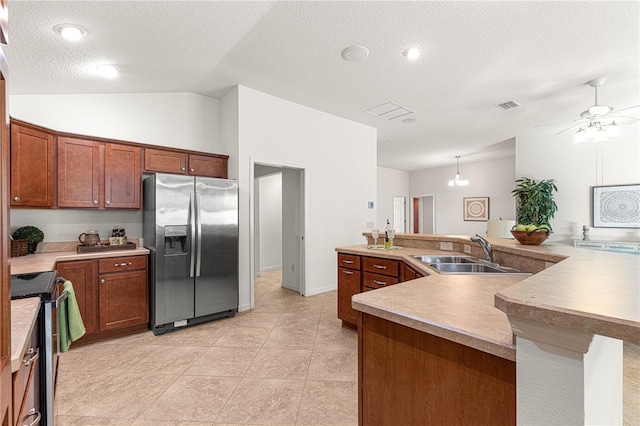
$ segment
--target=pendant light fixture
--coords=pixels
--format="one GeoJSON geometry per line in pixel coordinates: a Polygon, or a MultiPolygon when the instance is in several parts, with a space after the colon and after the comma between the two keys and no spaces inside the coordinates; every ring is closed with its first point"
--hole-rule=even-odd
{"type": "Polygon", "coordinates": [[[460,156],[459,155],[455,157],[456,159],[456,173],[455,177],[448,182],[448,186],[452,187],[455,186],[465,186],[469,184],[469,182],[467,179],[463,179],[460,174],[459,169],[459,160],[460,156]]]}

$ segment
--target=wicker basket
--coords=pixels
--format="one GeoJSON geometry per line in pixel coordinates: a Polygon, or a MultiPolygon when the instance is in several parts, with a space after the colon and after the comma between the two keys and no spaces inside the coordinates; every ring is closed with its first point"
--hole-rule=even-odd
{"type": "Polygon", "coordinates": [[[28,239],[24,238],[25,239],[21,239],[11,240],[11,257],[15,257],[24,256],[28,254],[28,239]]]}

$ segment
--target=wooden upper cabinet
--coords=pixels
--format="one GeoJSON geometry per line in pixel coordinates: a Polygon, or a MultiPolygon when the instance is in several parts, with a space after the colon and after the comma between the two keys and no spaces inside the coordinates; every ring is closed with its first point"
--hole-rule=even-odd
{"type": "Polygon", "coordinates": [[[92,208],[103,208],[100,186],[102,166],[103,146],[99,143],[85,140],[60,137],[58,141],[58,207],[92,208]]]}
{"type": "Polygon", "coordinates": [[[137,209],[141,208],[141,152],[140,148],[129,146],[109,143],[105,145],[104,189],[104,203],[106,208],[130,208],[137,209]]]}
{"type": "Polygon", "coordinates": [[[188,164],[189,174],[191,175],[222,178],[227,178],[227,165],[228,159],[223,157],[189,154],[188,159],[188,164]]]}
{"type": "Polygon", "coordinates": [[[178,174],[186,174],[187,170],[187,154],[170,151],[144,148],[144,170],[151,172],[162,172],[178,174]]]}
{"type": "Polygon", "coordinates": [[[207,155],[191,154],[182,152],[156,149],[149,149],[145,148],[144,159],[144,171],[151,172],[159,172],[221,178],[227,178],[228,162],[228,157],[219,155],[207,155]]]}
{"type": "Polygon", "coordinates": [[[124,145],[98,142],[87,140],[60,137],[58,141],[58,207],[91,208],[101,209],[118,208],[141,208],[141,159],[140,148],[124,145]]]}
{"type": "Polygon", "coordinates": [[[11,124],[11,185],[11,207],[40,207],[51,208],[55,207],[54,190],[54,173],[55,139],[53,134],[18,125],[11,124]]]}

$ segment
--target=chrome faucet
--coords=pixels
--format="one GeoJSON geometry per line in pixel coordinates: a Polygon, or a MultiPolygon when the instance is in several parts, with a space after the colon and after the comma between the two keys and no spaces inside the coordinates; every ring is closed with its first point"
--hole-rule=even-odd
{"type": "Polygon", "coordinates": [[[485,260],[491,263],[494,263],[493,258],[492,246],[491,245],[489,241],[482,237],[476,234],[476,236],[474,237],[470,237],[470,240],[479,244],[482,248],[484,252],[485,256],[485,260]]]}

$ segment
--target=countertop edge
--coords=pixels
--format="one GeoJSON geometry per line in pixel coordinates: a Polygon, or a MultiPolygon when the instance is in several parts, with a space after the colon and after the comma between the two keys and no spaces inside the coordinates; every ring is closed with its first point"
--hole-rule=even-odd
{"type": "Polygon", "coordinates": [[[31,273],[49,271],[54,271],[56,262],[109,258],[117,257],[146,255],[151,252],[147,249],[140,246],[135,249],[117,250],[101,252],[83,253],[78,253],[75,251],[69,251],[38,253],[30,255],[11,258],[9,260],[12,274],[31,273]]]}
{"type": "Polygon", "coordinates": [[[11,371],[14,373],[19,370],[28,346],[33,329],[37,319],[41,303],[40,298],[33,297],[31,298],[19,299],[11,301],[11,371]]]}
{"type": "Polygon", "coordinates": [[[502,342],[497,342],[485,336],[478,336],[460,329],[450,327],[444,324],[434,322],[430,322],[425,319],[397,312],[384,308],[362,303],[354,299],[352,303],[353,308],[365,313],[420,331],[496,356],[515,362],[516,360],[516,352],[515,345],[506,345],[502,342]]]}

